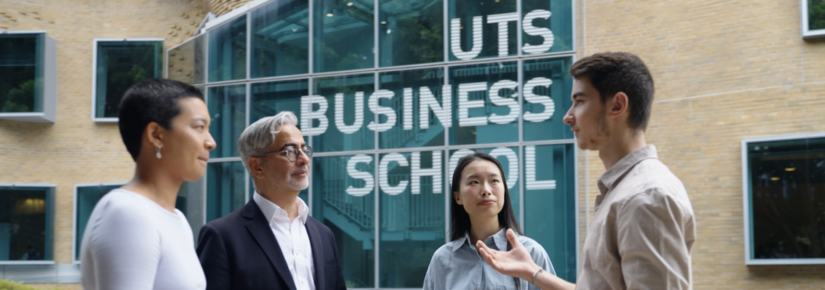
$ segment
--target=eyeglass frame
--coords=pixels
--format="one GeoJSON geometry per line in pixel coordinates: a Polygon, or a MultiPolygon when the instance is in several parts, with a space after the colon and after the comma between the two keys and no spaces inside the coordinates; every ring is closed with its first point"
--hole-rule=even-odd
{"type": "MultiPolygon", "coordinates": [[[[304,145],[304,149],[299,149],[296,145],[291,144],[285,145],[283,150],[252,155],[250,157],[263,157],[268,155],[284,153],[291,147],[297,152],[303,152],[307,157],[311,158],[313,153],[312,147],[308,145],[304,145]]],[[[286,154],[287,159],[291,162],[296,162],[301,153],[296,153],[294,158],[289,158],[289,154],[286,154]]]]}

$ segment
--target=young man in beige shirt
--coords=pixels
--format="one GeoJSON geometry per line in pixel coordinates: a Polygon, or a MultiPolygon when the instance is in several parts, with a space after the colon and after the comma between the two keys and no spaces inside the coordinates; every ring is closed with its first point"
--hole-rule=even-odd
{"type": "Polygon", "coordinates": [[[587,234],[581,256],[582,266],[575,285],[544,271],[533,262],[511,232],[506,233],[513,247],[509,252],[492,250],[480,242],[477,246],[489,265],[502,273],[527,280],[544,289],[690,289],[692,281],[690,254],[695,238],[694,216],[691,204],[683,184],[657,157],[656,147],[646,144],[644,134],[649,119],[654,92],[654,84],[649,71],[641,59],[630,53],[599,53],[582,59],[571,66],[570,73],[575,79],[571,96],[573,104],[563,119],[570,126],[581,149],[598,151],[606,171],[598,180],[599,194],[596,198],[594,217],[587,234]]]}

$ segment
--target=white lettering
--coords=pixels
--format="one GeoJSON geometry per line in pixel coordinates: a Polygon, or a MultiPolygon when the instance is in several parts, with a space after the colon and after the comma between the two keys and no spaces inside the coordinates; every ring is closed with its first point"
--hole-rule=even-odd
{"type": "Polygon", "coordinates": [[[419,125],[421,129],[429,129],[429,114],[431,110],[442,125],[446,128],[451,127],[452,119],[451,90],[451,85],[444,85],[442,88],[442,105],[440,105],[428,87],[421,87],[419,90],[419,125]]]}
{"type": "Polygon", "coordinates": [[[536,157],[535,146],[526,146],[525,149],[526,161],[525,159],[526,175],[526,185],[525,183],[526,190],[554,189],[556,188],[556,180],[536,180],[536,157]]]}
{"type": "Polygon", "coordinates": [[[542,9],[537,9],[526,14],[523,20],[523,29],[524,33],[534,36],[540,36],[544,38],[543,43],[536,45],[532,45],[526,42],[522,48],[524,52],[534,54],[542,53],[547,51],[553,46],[554,40],[554,36],[551,30],[547,28],[533,26],[532,22],[536,19],[548,19],[551,15],[550,11],[542,9]]]}
{"type": "Polygon", "coordinates": [[[399,194],[403,192],[406,188],[409,182],[410,181],[404,180],[400,180],[397,186],[391,186],[389,183],[388,173],[389,169],[389,164],[392,162],[397,162],[399,166],[409,166],[406,158],[402,155],[398,153],[391,153],[384,156],[381,160],[379,166],[379,183],[380,189],[384,191],[386,194],[394,196],[399,194]]]}
{"type": "Polygon", "coordinates": [[[473,117],[469,117],[469,109],[474,108],[482,108],[485,104],[485,100],[479,100],[469,101],[469,92],[487,91],[487,82],[477,82],[475,83],[467,83],[459,85],[458,100],[458,109],[459,127],[477,126],[482,126],[487,125],[487,119],[485,116],[473,117]]]}
{"type": "Polygon", "coordinates": [[[328,108],[328,104],[325,98],[321,96],[302,96],[301,99],[301,120],[300,120],[302,132],[304,136],[315,136],[324,134],[328,128],[329,122],[325,114],[328,108]],[[319,120],[319,127],[313,127],[313,120],[319,120]],[[318,104],[320,108],[316,111],[312,110],[314,104],[318,104]]]}
{"type": "Polygon", "coordinates": [[[432,167],[428,169],[424,169],[420,168],[421,161],[420,152],[413,152],[412,155],[411,181],[412,179],[411,194],[420,194],[420,177],[427,176],[431,176],[433,180],[432,188],[433,194],[438,194],[442,193],[442,182],[441,151],[432,151],[432,167]]]}
{"type": "Polygon", "coordinates": [[[512,189],[518,181],[518,160],[516,152],[515,153],[513,149],[505,147],[500,147],[493,149],[490,153],[490,155],[501,161],[500,157],[506,157],[508,164],[508,170],[506,182],[508,185],[508,189],[512,189]]]}
{"type": "Polygon", "coordinates": [[[461,47],[461,27],[460,18],[451,19],[450,29],[451,35],[450,41],[452,54],[457,58],[463,60],[468,60],[477,57],[481,51],[482,47],[482,16],[473,16],[472,33],[472,49],[467,52],[463,51],[461,47]]]}
{"type": "Polygon", "coordinates": [[[518,12],[513,12],[511,13],[506,13],[490,15],[487,18],[487,23],[489,24],[494,23],[498,24],[498,56],[506,56],[509,54],[508,45],[509,44],[508,37],[508,22],[518,21],[519,17],[518,12]]]}
{"type": "Polygon", "coordinates": [[[489,91],[489,98],[494,105],[499,106],[508,106],[510,110],[509,115],[500,115],[493,113],[489,116],[489,121],[496,124],[507,124],[517,120],[519,113],[519,105],[517,101],[518,94],[517,91],[518,84],[514,81],[508,80],[500,80],[492,85],[489,91]],[[513,94],[507,97],[500,97],[498,93],[504,89],[513,89],[513,94]]]}
{"type": "Polygon", "coordinates": [[[357,188],[350,185],[345,191],[347,194],[358,197],[366,195],[370,193],[374,188],[374,178],[370,173],[362,171],[358,171],[355,166],[359,163],[365,163],[369,164],[372,163],[373,159],[371,156],[363,154],[358,154],[349,159],[347,163],[347,172],[350,177],[354,179],[365,180],[365,187],[357,188]]]}
{"type": "Polygon", "coordinates": [[[403,91],[403,130],[412,130],[414,125],[413,124],[413,92],[412,88],[404,88],[403,91]]]}
{"type": "Polygon", "coordinates": [[[362,126],[364,118],[364,110],[363,106],[364,92],[356,92],[354,104],[355,112],[355,119],[352,125],[346,125],[344,121],[344,93],[335,93],[335,124],[339,131],[345,134],[351,134],[357,132],[362,126]]]}
{"type": "Polygon", "coordinates": [[[539,113],[525,112],[523,115],[524,120],[532,122],[542,122],[551,118],[555,110],[554,101],[548,96],[537,95],[532,91],[537,87],[547,87],[548,92],[552,84],[552,80],[542,77],[537,77],[528,81],[524,86],[524,100],[530,103],[536,104],[540,104],[544,106],[544,111],[539,113]]]}
{"type": "Polygon", "coordinates": [[[375,121],[370,122],[367,126],[367,128],[374,131],[383,132],[392,128],[396,123],[396,112],[392,108],[379,106],[379,100],[383,98],[387,99],[391,99],[395,96],[394,92],[387,90],[379,90],[373,94],[369,99],[369,108],[375,115],[375,121]],[[380,119],[381,115],[387,115],[387,121],[383,123],[377,123],[380,119]]]}

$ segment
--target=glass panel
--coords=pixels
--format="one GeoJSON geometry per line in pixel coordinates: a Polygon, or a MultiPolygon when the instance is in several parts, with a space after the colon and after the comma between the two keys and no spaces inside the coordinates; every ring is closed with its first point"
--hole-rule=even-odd
{"type": "Polygon", "coordinates": [[[192,84],[203,84],[206,80],[205,64],[206,58],[206,51],[205,36],[202,34],[185,42],[176,48],[169,50],[168,57],[168,78],[174,80],[192,84]]]}
{"type": "Polygon", "coordinates": [[[561,144],[563,145],[525,146],[525,192],[524,196],[525,222],[524,226],[525,234],[535,240],[545,248],[556,272],[557,276],[570,282],[576,282],[576,228],[575,156],[573,144],[561,144]]]}
{"type": "Polygon", "coordinates": [[[380,44],[380,66],[384,67],[444,61],[443,48],[443,2],[439,0],[380,0],[380,16],[378,33],[380,44]]]}
{"type": "Polygon", "coordinates": [[[163,41],[142,41],[138,42],[124,41],[101,41],[97,43],[96,85],[95,90],[96,98],[95,118],[118,118],[118,110],[120,102],[126,90],[138,81],[149,78],[157,78],[162,76],[163,41]]]}
{"type": "Polygon", "coordinates": [[[825,138],[804,139],[751,143],[747,144],[748,156],[748,177],[751,214],[750,218],[752,259],[786,259],[825,258],[825,221],[823,213],[825,209],[825,138]]]}
{"type": "Polygon", "coordinates": [[[551,52],[568,51],[573,50],[573,31],[572,8],[573,1],[567,0],[522,0],[522,11],[523,29],[522,40],[524,44],[521,46],[524,54],[535,54],[551,52]]]}
{"type": "Polygon", "coordinates": [[[374,0],[349,0],[345,1],[331,0],[312,0],[314,4],[314,56],[313,60],[314,64],[313,72],[325,72],[369,68],[374,67],[374,0]]]}
{"type": "Polygon", "coordinates": [[[42,112],[43,82],[43,49],[45,38],[45,34],[0,34],[0,41],[0,63],[0,113],[33,112],[42,112]]]}
{"type": "MultiPolygon", "coordinates": [[[[302,117],[301,102],[303,97],[309,95],[309,83],[307,79],[301,79],[299,80],[293,80],[276,82],[258,83],[254,83],[251,88],[250,123],[251,124],[262,118],[275,115],[283,111],[291,111],[296,115],[299,121],[299,128],[304,129],[301,125],[302,117]]],[[[302,130],[305,143],[309,144],[309,135],[302,130]]]]}
{"type": "Polygon", "coordinates": [[[241,208],[246,203],[245,181],[245,170],[241,162],[223,162],[219,163],[210,163],[207,168],[207,186],[206,223],[230,213],[235,210],[241,208]]]}
{"type": "Polygon", "coordinates": [[[494,2],[458,0],[448,0],[449,10],[449,32],[450,60],[463,60],[516,55],[518,51],[517,26],[519,19],[516,0],[499,0],[494,2]]]}
{"type": "Polygon", "coordinates": [[[825,1],[808,0],[808,12],[809,30],[814,30],[825,29],[825,1]]]}
{"type": "Polygon", "coordinates": [[[210,158],[231,157],[238,156],[237,143],[240,135],[246,127],[246,85],[242,84],[233,86],[213,87],[209,88],[208,93],[208,106],[211,118],[210,132],[216,142],[217,147],[210,152],[210,158]]]}
{"type": "Polygon", "coordinates": [[[382,154],[379,165],[380,207],[380,259],[379,263],[380,287],[401,288],[419,288],[423,286],[423,281],[432,256],[439,247],[444,244],[445,239],[443,168],[444,160],[442,151],[382,154]]]}
{"type": "Polygon", "coordinates": [[[520,108],[518,102],[518,71],[516,62],[500,62],[465,66],[449,67],[453,109],[453,125],[450,129],[449,145],[479,144],[490,143],[518,142],[518,117],[520,108]]]}
{"type": "Polygon", "coordinates": [[[454,150],[450,151],[450,155],[447,179],[448,186],[452,186],[452,180],[454,172],[461,158],[476,152],[481,152],[489,154],[496,158],[501,164],[503,169],[510,195],[510,199],[516,217],[519,218],[520,208],[520,185],[519,187],[520,178],[518,169],[520,157],[518,147],[498,147],[496,148],[490,148],[468,149],[454,150]]]}
{"type": "Polygon", "coordinates": [[[391,92],[388,97],[379,99],[379,105],[386,108],[388,114],[378,114],[379,123],[384,124],[382,129],[379,129],[379,149],[406,148],[413,148],[427,146],[444,146],[444,127],[442,123],[448,124],[453,121],[448,117],[451,109],[449,104],[444,105],[443,91],[444,83],[443,68],[428,69],[390,72],[380,74],[380,90],[391,92]],[[422,119],[421,114],[422,110],[426,114],[422,119]],[[392,120],[396,121],[387,123],[392,120]]]}
{"type": "Polygon", "coordinates": [[[39,260],[52,260],[53,217],[54,209],[52,188],[0,187],[0,261],[39,260]]]}
{"type": "Polygon", "coordinates": [[[313,157],[312,176],[314,201],[313,208],[313,217],[330,228],[334,234],[339,252],[347,288],[370,288],[374,287],[374,215],[375,197],[370,193],[374,192],[374,155],[358,155],[354,156],[313,157]],[[341,168],[347,168],[346,172],[341,168]]]}
{"type": "Polygon", "coordinates": [[[252,51],[251,60],[251,78],[301,74],[308,73],[309,12],[307,1],[291,0],[273,1],[251,12],[252,37],[251,42],[252,51]]]}
{"type": "Polygon", "coordinates": [[[572,63],[572,58],[525,60],[523,64],[523,113],[523,119],[524,141],[552,140],[565,139],[573,139],[574,135],[568,126],[562,122],[566,112],[572,105],[570,97],[573,79],[569,74],[569,68],[572,63]]]}
{"type": "Polygon", "coordinates": [[[305,120],[301,121],[304,136],[314,136],[312,145],[315,152],[330,152],[352,150],[363,150],[374,149],[374,131],[367,129],[374,119],[372,111],[367,108],[368,100],[373,97],[374,85],[374,74],[357,75],[332,77],[314,79],[313,100],[301,108],[309,111],[311,107],[312,112],[301,113],[305,120]],[[311,119],[313,129],[306,128],[311,119]]]}
{"type": "Polygon", "coordinates": [[[228,23],[219,26],[209,31],[208,40],[209,38],[209,76],[208,81],[212,82],[241,79],[246,79],[247,45],[247,35],[246,16],[244,15],[228,23]]]}

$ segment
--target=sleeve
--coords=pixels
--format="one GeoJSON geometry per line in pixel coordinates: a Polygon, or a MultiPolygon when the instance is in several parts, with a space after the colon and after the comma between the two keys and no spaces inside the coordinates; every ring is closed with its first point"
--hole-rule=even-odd
{"type": "Polygon", "coordinates": [[[144,212],[142,207],[122,207],[112,208],[110,203],[107,214],[102,214],[91,234],[90,243],[94,268],[95,283],[98,289],[129,290],[152,289],[160,259],[160,235],[152,223],[146,220],[152,218],[144,212]]]}
{"type": "Polygon", "coordinates": [[[222,239],[218,231],[212,225],[206,224],[201,229],[199,235],[199,241],[196,251],[200,261],[205,276],[207,281],[207,290],[226,289],[230,289],[230,278],[226,248],[222,239]]]}
{"type": "MultiPolygon", "coordinates": [[[[336,263],[336,271],[335,276],[336,284],[336,290],[345,290],[347,289],[345,280],[343,274],[343,269],[341,263],[339,252],[337,248],[337,244],[330,230],[330,239],[329,243],[332,245],[335,259],[336,263]]],[[[316,289],[318,286],[316,284],[316,289]]]]}
{"type": "Polygon", "coordinates": [[[685,235],[688,226],[685,222],[692,213],[682,208],[674,198],[666,194],[660,189],[650,189],[631,198],[622,205],[617,221],[617,239],[622,269],[622,274],[628,289],[690,289],[691,278],[690,245],[685,235]]]}

